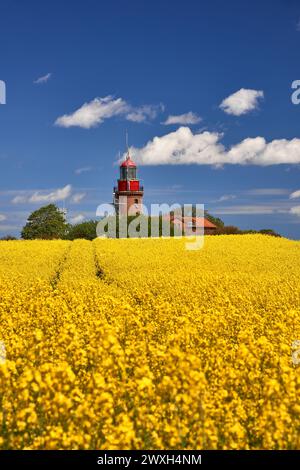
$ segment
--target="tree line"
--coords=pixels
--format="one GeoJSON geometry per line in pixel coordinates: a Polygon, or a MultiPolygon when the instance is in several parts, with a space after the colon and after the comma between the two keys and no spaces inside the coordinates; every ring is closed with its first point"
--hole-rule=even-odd
{"type": "MultiPolygon", "coordinates": [[[[49,204],[38,209],[30,214],[24,227],[21,232],[21,238],[26,240],[37,239],[65,239],[67,240],[82,239],[92,240],[97,237],[96,228],[99,221],[91,220],[75,224],[67,223],[65,214],[54,204],[49,204]]],[[[215,217],[205,210],[205,217],[211,222],[217,226],[216,235],[227,234],[241,234],[258,233],[280,237],[280,235],[271,229],[264,229],[259,231],[251,230],[241,230],[235,226],[226,226],[221,218],[215,217]]],[[[151,236],[151,217],[143,216],[147,218],[148,228],[148,236],[151,236]]],[[[162,216],[159,216],[159,234],[161,237],[162,227],[162,216]]],[[[1,240],[13,240],[15,237],[8,235],[1,240]]],[[[128,225],[137,216],[128,216],[128,225]]],[[[174,236],[174,228],[171,223],[170,232],[170,236],[174,236]]],[[[195,208],[192,208],[190,216],[195,216],[195,208]]],[[[119,228],[117,219],[117,225],[116,236],[119,237],[119,228]]]]}

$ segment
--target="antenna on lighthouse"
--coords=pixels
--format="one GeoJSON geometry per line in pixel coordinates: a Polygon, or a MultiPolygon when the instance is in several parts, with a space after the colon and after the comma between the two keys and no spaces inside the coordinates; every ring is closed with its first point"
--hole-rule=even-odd
{"type": "Polygon", "coordinates": [[[126,143],[127,155],[127,159],[129,156],[129,152],[128,137],[128,132],[126,128],[126,143]]]}

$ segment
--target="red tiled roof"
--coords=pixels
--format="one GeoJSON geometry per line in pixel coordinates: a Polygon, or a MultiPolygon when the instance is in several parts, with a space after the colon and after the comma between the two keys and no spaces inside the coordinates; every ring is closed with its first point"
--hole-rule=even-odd
{"type": "Polygon", "coordinates": [[[206,218],[202,218],[196,217],[197,218],[192,218],[194,223],[197,225],[199,224],[199,226],[203,224],[204,227],[207,228],[217,228],[217,226],[207,219],[206,218]]]}
{"type": "MultiPolygon", "coordinates": [[[[189,216],[185,217],[175,216],[176,217],[171,216],[171,219],[172,221],[178,220],[178,222],[185,224],[186,224],[192,221],[193,225],[200,227],[202,226],[205,228],[217,228],[217,226],[208,220],[208,219],[200,217],[193,217],[189,216]]],[[[169,218],[170,216],[168,215],[165,217],[169,218]]]]}
{"type": "Polygon", "coordinates": [[[136,167],[136,165],[131,159],[129,154],[128,153],[126,158],[120,166],[123,167],[136,167]]]}

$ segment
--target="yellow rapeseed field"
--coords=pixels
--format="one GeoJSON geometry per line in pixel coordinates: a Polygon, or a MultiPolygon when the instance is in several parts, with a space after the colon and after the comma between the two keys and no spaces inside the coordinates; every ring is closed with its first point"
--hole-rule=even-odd
{"type": "Polygon", "coordinates": [[[4,449],[300,449],[300,370],[291,360],[291,345],[300,335],[300,243],[261,235],[232,236],[206,237],[204,248],[198,251],[186,251],[184,239],[137,240],[53,241],[24,241],[0,242],[0,340],[6,352],[0,363],[0,447],[4,449]]]}

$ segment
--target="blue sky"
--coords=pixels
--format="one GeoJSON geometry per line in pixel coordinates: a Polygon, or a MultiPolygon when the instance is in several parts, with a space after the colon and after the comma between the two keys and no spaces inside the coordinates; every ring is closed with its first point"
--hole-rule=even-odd
{"type": "Polygon", "coordinates": [[[210,212],[242,228],[272,228],[291,238],[300,238],[300,159],[300,106],[292,103],[292,82],[300,78],[300,4],[297,0],[249,1],[148,0],[68,1],[0,0],[0,80],[6,83],[6,104],[0,106],[0,235],[19,232],[30,212],[49,201],[68,208],[69,221],[95,217],[97,205],[112,200],[112,188],[118,174],[118,152],[124,153],[126,128],[133,155],[140,164],[139,173],[145,188],[145,203],[158,202],[203,203],[210,212]]]}

